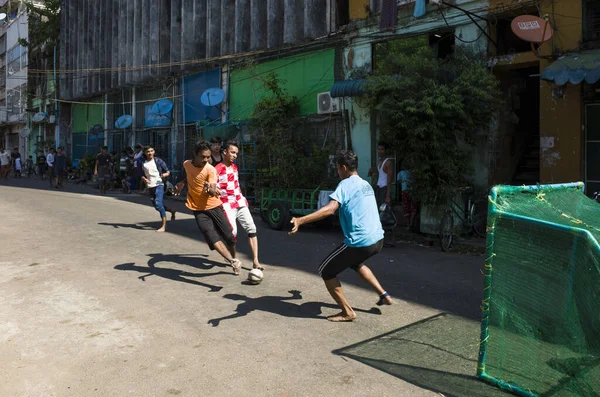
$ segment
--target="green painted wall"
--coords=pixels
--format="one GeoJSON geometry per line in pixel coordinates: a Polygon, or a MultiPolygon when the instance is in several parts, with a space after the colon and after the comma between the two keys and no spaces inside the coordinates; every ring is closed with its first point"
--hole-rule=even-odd
{"type": "Polygon", "coordinates": [[[285,80],[284,86],[290,95],[295,96],[300,100],[301,114],[312,114],[317,113],[317,93],[329,91],[334,81],[334,49],[327,49],[298,55],[256,65],[251,68],[232,71],[230,79],[230,103],[231,115],[237,118],[246,118],[251,115],[255,102],[260,100],[265,92],[260,79],[270,71],[276,72],[281,79],[285,80]]]}
{"type": "Polygon", "coordinates": [[[98,105],[76,104],[72,104],[72,132],[77,133],[84,133],[89,131],[94,125],[98,124],[104,126],[104,107],[102,104],[98,105]]]}

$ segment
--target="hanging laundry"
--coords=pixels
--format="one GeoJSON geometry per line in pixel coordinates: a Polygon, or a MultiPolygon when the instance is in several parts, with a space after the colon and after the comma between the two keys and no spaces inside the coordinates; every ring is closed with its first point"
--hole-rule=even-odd
{"type": "Polygon", "coordinates": [[[381,12],[380,27],[382,29],[394,28],[397,24],[397,20],[398,4],[397,0],[383,0],[381,8],[381,12]]]}
{"type": "Polygon", "coordinates": [[[416,18],[420,18],[424,16],[426,12],[426,0],[416,0],[416,2],[413,16],[416,18]]]}

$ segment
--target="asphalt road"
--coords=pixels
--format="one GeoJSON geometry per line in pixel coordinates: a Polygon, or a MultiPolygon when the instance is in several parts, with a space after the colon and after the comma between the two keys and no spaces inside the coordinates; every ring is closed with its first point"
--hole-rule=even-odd
{"type": "MultiPolygon", "coordinates": [[[[258,218],[260,258],[267,268],[264,281],[258,286],[246,285],[243,278],[251,266],[245,235],[240,234],[239,256],[247,270],[235,277],[217,254],[209,251],[190,213],[181,213],[164,234],[152,231],[159,225],[158,215],[143,196],[116,194],[100,197],[92,188],[68,185],[63,190],[49,189],[46,182],[23,179],[0,183],[0,298],[0,396],[419,396],[460,395],[453,389],[452,394],[436,379],[425,385],[411,377],[387,371],[340,354],[340,349],[378,337],[441,313],[450,313],[464,325],[453,328],[470,356],[464,364],[454,366],[445,359],[444,372],[437,368],[435,345],[430,369],[440,374],[454,373],[471,381],[476,367],[479,308],[482,293],[481,256],[462,256],[406,243],[385,250],[370,262],[371,268],[396,301],[392,307],[375,308],[378,297],[349,270],[341,277],[349,302],[359,311],[354,323],[329,323],[324,317],[337,311],[316,271],[320,261],[341,242],[340,230],[308,227],[295,236],[265,228],[258,218]]],[[[443,337],[449,330],[438,330],[443,337]]]]}

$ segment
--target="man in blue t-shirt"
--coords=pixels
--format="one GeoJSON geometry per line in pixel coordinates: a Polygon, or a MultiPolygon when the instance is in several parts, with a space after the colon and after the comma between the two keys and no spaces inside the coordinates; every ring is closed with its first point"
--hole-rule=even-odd
{"type": "Polygon", "coordinates": [[[342,150],[336,157],[336,163],[337,171],[341,181],[335,191],[330,196],[331,200],[328,205],[311,214],[298,218],[292,218],[293,229],[289,234],[295,234],[301,225],[321,220],[333,214],[339,209],[339,215],[344,237],[344,243],[333,251],[320,265],[319,272],[330,294],[343,311],[327,318],[330,322],[349,322],[357,317],[344,295],[337,275],[347,268],[353,269],[378,292],[380,298],[376,305],[391,305],[392,301],[390,296],[382,287],[371,271],[363,262],[381,251],[383,244],[384,233],[379,219],[379,215],[373,189],[368,183],[359,177],[357,172],[358,160],[357,155],[349,150],[342,150]]]}

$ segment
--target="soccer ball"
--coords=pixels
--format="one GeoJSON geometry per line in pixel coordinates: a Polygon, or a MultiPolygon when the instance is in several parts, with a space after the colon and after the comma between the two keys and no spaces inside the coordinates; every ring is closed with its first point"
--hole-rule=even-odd
{"type": "Polygon", "coordinates": [[[250,283],[255,285],[260,284],[263,278],[263,273],[261,270],[257,269],[253,269],[249,272],[248,276],[248,280],[250,283]]]}

